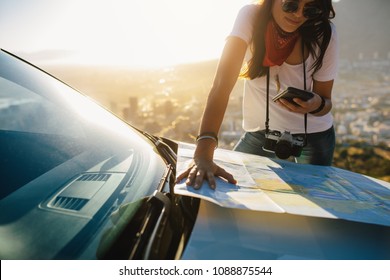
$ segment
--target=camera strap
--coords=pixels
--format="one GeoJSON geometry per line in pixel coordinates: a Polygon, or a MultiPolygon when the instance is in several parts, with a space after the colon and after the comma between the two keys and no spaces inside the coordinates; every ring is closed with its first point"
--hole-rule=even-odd
{"type": "MultiPolygon", "coordinates": [[[[270,67],[267,68],[266,81],[266,113],[265,128],[265,132],[269,134],[269,93],[270,73],[270,67]]],[[[302,44],[301,51],[302,55],[303,75],[304,81],[303,79],[304,90],[307,90],[306,77],[306,67],[304,55],[304,42],[302,37],[301,46],[302,44]]],[[[304,138],[304,146],[308,145],[307,144],[307,113],[305,113],[304,116],[304,131],[305,129],[304,138]]]]}
{"type": "MultiPolygon", "coordinates": [[[[303,68],[304,86],[304,90],[307,90],[306,77],[306,66],[304,52],[304,41],[302,37],[301,43],[301,47],[302,59],[303,68]]],[[[307,113],[305,113],[304,116],[304,131],[305,129],[304,138],[304,146],[308,145],[307,144],[307,113]]]]}

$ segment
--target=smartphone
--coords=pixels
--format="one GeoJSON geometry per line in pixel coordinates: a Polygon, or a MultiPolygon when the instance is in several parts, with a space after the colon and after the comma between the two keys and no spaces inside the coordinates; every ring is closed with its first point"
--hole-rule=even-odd
{"type": "Polygon", "coordinates": [[[272,99],[275,102],[281,98],[283,98],[294,104],[298,105],[293,100],[293,98],[298,98],[303,100],[306,101],[312,98],[314,95],[312,92],[300,89],[293,87],[288,87],[287,89],[280,93],[272,99]]]}

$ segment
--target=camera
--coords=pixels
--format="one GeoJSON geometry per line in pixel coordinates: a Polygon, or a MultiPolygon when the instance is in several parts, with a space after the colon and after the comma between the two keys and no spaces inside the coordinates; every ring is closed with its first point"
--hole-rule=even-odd
{"type": "Polygon", "coordinates": [[[265,134],[266,139],[263,148],[263,150],[270,152],[274,152],[278,158],[282,159],[286,159],[291,156],[298,157],[300,156],[305,143],[304,137],[300,135],[294,137],[288,130],[282,133],[278,131],[270,131],[265,134]]]}

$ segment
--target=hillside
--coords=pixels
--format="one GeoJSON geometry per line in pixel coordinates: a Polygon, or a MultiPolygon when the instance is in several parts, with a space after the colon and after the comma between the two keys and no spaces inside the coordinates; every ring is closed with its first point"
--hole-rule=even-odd
{"type": "Polygon", "coordinates": [[[357,142],[337,144],[334,157],[334,166],[355,172],[363,174],[386,181],[390,182],[390,149],[387,147],[382,145],[376,146],[371,146],[366,143],[357,142]]]}

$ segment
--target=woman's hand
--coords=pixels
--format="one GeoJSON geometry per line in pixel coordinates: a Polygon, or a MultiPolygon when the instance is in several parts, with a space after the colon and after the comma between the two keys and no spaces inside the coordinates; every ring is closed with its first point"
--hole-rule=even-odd
{"type": "Polygon", "coordinates": [[[320,107],[322,100],[321,95],[325,100],[324,108],[320,112],[313,114],[316,116],[321,116],[326,114],[331,111],[332,107],[331,97],[333,85],[334,80],[324,81],[319,81],[313,80],[313,86],[312,93],[314,94],[313,98],[306,101],[297,98],[293,99],[296,104],[291,103],[284,99],[280,99],[277,101],[281,107],[282,106],[288,110],[294,112],[304,114],[312,112],[316,110],[320,107]]]}
{"type": "Polygon", "coordinates": [[[226,180],[230,183],[235,184],[237,183],[232,174],[228,173],[226,170],[215,164],[213,160],[199,159],[194,159],[192,163],[188,169],[182,173],[177,177],[177,183],[186,178],[186,185],[191,186],[195,189],[199,189],[202,185],[204,180],[207,180],[211,189],[215,189],[216,185],[215,176],[217,176],[226,180]]]}
{"type": "Polygon", "coordinates": [[[287,100],[282,98],[278,100],[278,103],[289,111],[304,114],[309,113],[313,111],[314,111],[320,107],[322,101],[321,97],[317,94],[313,92],[314,96],[313,97],[306,101],[302,100],[298,98],[294,98],[293,100],[296,104],[292,103],[287,100]]]}

